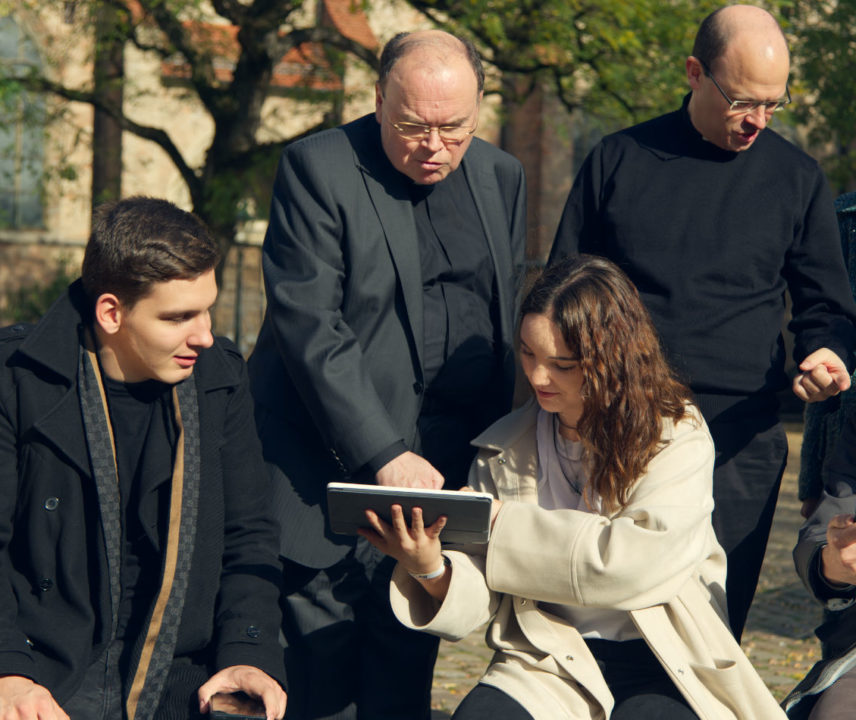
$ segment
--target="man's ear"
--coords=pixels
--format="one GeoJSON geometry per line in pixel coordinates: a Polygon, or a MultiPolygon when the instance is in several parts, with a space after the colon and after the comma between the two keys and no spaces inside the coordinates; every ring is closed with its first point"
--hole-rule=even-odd
{"type": "Polygon", "coordinates": [[[686,71],[688,83],[692,90],[697,90],[700,84],[701,77],[704,73],[704,70],[700,61],[695,56],[689,56],[686,60],[686,71]]]}
{"type": "Polygon", "coordinates": [[[115,294],[109,293],[104,293],[97,298],[95,303],[94,314],[96,324],[107,334],[112,335],[119,331],[123,318],[124,308],[121,302],[115,294]]]}
{"type": "Polygon", "coordinates": [[[382,122],[382,113],[383,97],[383,93],[380,86],[380,83],[376,83],[375,88],[375,114],[376,120],[380,125],[382,122]]]}

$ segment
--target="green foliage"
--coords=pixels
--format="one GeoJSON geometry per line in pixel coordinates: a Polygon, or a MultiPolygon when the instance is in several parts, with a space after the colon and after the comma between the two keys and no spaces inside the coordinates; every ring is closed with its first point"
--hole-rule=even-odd
{"type": "Polygon", "coordinates": [[[605,0],[595,3],[584,0],[410,0],[435,20],[457,31],[469,34],[498,68],[524,74],[539,73],[553,84],[568,109],[581,109],[615,123],[634,122],[673,108],[686,91],[683,68],[686,56],[690,54],[694,35],[701,18],[722,4],[719,0],[605,0]]]}
{"type": "Polygon", "coordinates": [[[78,276],[71,268],[71,263],[66,259],[60,259],[54,272],[48,280],[41,282],[33,282],[6,293],[7,313],[12,322],[37,322],[67,287],[78,276]]]}
{"type": "Polygon", "coordinates": [[[856,0],[839,0],[827,3],[803,1],[794,3],[789,15],[793,28],[793,45],[797,82],[795,89],[798,95],[792,111],[795,119],[809,129],[809,142],[823,153],[821,159],[831,183],[843,192],[856,186],[856,71],[856,0]]]}
{"type": "MultiPolygon", "coordinates": [[[[212,4],[201,0],[137,0],[133,14],[121,14],[110,27],[153,58],[178,64],[182,72],[169,80],[171,89],[179,88],[202,104],[214,122],[214,137],[201,162],[191,162],[184,148],[174,147],[168,133],[134,124],[125,116],[126,129],[161,145],[185,180],[195,211],[211,226],[227,247],[237,228],[255,208],[265,210],[278,150],[292,139],[261,119],[265,99],[285,92],[333,113],[340,95],[308,86],[286,90],[271,85],[272,72],[287,50],[306,41],[320,44],[331,63],[317,70],[328,77],[343,57],[357,58],[372,66],[376,59],[328,26],[316,25],[318,14],[308,12],[300,0],[245,0],[212,4]],[[226,58],[232,71],[227,77],[217,67],[226,58]],[[220,32],[231,25],[240,28],[235,36],[220,32]],[[257,140],[262,131],[270,140],[266,146],[257,140]],[[213,7],[223,15],[213,19],[213,7]]],[[[521,100],[534,83],[496,82],[499,75],[534,78],[555,88],[565,106],[612,127],[629,124],[674,108],[687,89],[683,67],[700,20],[723,2],[716,0],[406,0],[438,26],[472,37],[488,63],[498,70],[487,91],[503,93],[506,101],[521,100]]],[[[798,42],[795,55],[806,60],[798,86],[817,91],[817,102],[794,116],[797,121],[814,123],[814,140],[832,140],[836,158],[849,166],[856,98],[852,17],[856,9],[856,0],[841,0],[825,10],[809,0],[771,0],[763,4],[775,14],[786,11],[798,42]]],[[[69,100],[95,102],[93,97],[76,89],[40,84],[21,72],[0,77],[0,102],[21,94],[21,84],[69,100]]],[[[76,0],[74,24],[89,28],[108,0],[76,0]]],[[[124,101],[144,102],[150,87],[162,86],[140,78],[125,78],[124,101]]],[[[42,9],[55,7],[51,0],[18,0],[35,18],[42,9]]],[[[74,179],[74,168],[64,166],[58,170],[60,178],[74,179]]],[[[371,0],[354,0],[353,5],[371,11],[371,0]]],[[[45,71],[45,82],[60,74],[45,71]]]]}

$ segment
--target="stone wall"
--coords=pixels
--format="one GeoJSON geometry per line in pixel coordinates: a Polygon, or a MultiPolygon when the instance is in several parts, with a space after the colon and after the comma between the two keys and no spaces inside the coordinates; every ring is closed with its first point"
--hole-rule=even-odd
{"type": "MultiPolygon", "coordinates": [[[[224,265],[219,296],[212,317],[215,333],[227,336],[234,340],[246,356],[254,346],[264,313],[265,301],[261,269],[261,246],[256,242],[244,240],[230,251],[224,265]]],[[[64,243],[56,241],[39,241],[36,237],[26,242],[0,239],[0,326],[11,324],[15,319],[15,309],[10,306],[10,296],[22,288],[32,287],[45,288],[50,285],[61,268],[65,268],[67,276],[78,277],[83,254],[83,243],[64,243]]]]}
{"type": "Polygon", "coordinates": [[[14,310],[10,305],[10,296],[23,288],[47,286],[54,280],[61,269],[65,268],[67,274],[76,275],[83,255],[83,244],[48,240],[35,236],[27,239],[19,236],[13,240],[0,238],[0,325],[10,324],[14,318],[14,310]]]}

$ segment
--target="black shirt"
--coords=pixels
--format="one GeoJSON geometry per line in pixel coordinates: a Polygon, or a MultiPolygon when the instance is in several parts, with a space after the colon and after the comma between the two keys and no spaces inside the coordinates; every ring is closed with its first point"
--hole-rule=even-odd
{"type": "Polygon", "coordinates": [[[134,637],[143,625],[152,603],[154,591],[159,587],[161,538],[163,529],[160,524],[168,517],[168,501],[173,469],[176,434],[174,426],[171,396],[172,386],[155,381],[124,383],[105,377],[104,382],[116,447],[121,504],[123,548],[121,575],[121,596],[117,637],[133,643],[134,637]],[[167,488],[167,492],[159,493],[157,488],[167,488]]]}
{"type": "Polygon", "coordinates": [[[497,325],[491,311],[494,294],[493,266],[486,238],[466,179],[462,172],[453,172],[440,183],[426,186],[414,184],[411,189],[422,271],[424,330],[424,347],[423,366],[426,400],[423,411],[434,414],[469,405],[480,397],[489,383],[496,364],[495,346],[497,325]]]}

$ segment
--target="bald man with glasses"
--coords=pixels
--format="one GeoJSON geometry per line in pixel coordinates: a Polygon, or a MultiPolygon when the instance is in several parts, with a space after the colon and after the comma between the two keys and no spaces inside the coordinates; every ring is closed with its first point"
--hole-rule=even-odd
{"type": "Polygon", "coordinates": [[[775,114],[790,104],[788,47],[780,26],[768,12],[753,6],[738,5],[721,8],[702,21],[685,71],[690,90],[679,110],[603,138],[586,159],[570,192],[549,261],[581,251],[610,257],[630,275],[652,315],[672,364],[691,386],[716,443],[714,527],[728,555],[727,593],[731,627],[739,640],[758,580],[787,453],[787,440],[778,419],[777,393],[788,386],[782,329],[786,290],[793,301],[790,329],[795,337],[794,357],[798,365],[792,391],[807,403],[821,400],[849,388],[856,314],[844,267],[831,194],[818,163],[768,127],[775,114]]]}
{"type": "Polygon", "coordinates": [[[287,668],[290,684],[288,718],[360,718],[428,720],[436,638],[406,629],[392,616],[387,592],[393,561],[372,548],[364,539],[330,534],[324,490],[330,480],[451,489],[464,485],[474,450],[469,441],[510,409],[514,378],[512,328],[525,240],[525,187],[521,165],[506,153],[475,137],[485,75],[472,45],[441,31],[422,31],[394,36],[382,53],[374,114],[287,146],[276,175],[263,259],[269,310],[249,364],[263,449],[274,479],[287,591],[283,605],[287,668]]]}

